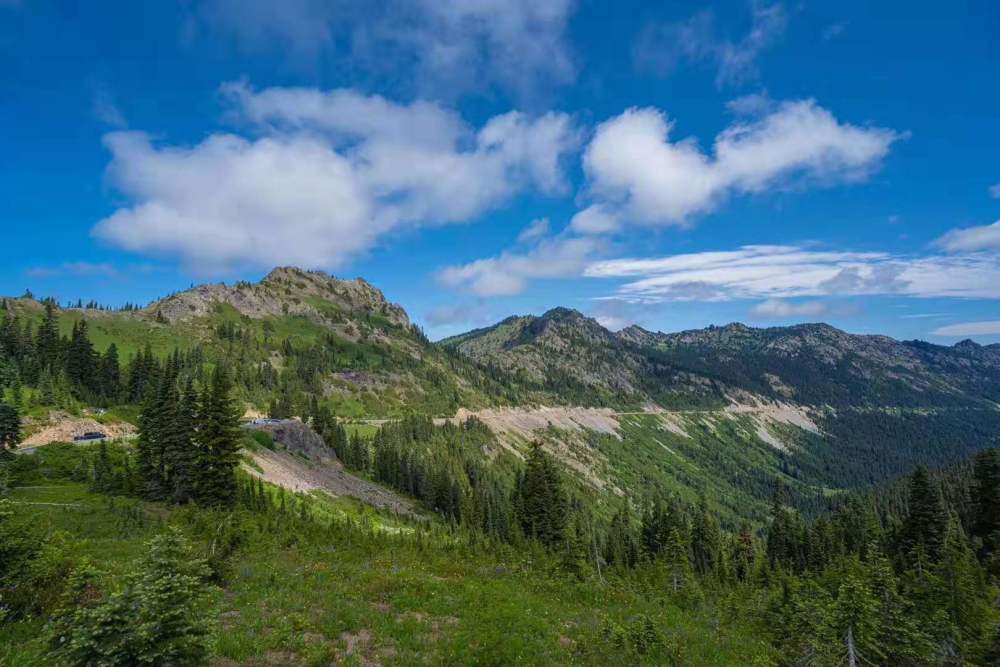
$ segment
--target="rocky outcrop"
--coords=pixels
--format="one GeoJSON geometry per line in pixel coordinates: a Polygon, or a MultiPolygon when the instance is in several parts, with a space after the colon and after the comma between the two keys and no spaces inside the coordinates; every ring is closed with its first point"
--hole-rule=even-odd
{"type": "Polygon", "coordinates": [[[220,283],[200,285],[156,301],[144,310],[147,315],[173,322],[207,316],[221,305],[230,306],[241,314],[255,319],[268,316],[299,315],[318,320],[327,320],[331,312],[339,311],[345,315],[380,316],[392,325],[409,326],[409,317],[399,305],[388,302],[382,292],[363,279],[341,280],[319,271],[308,271],[291,267],[281,267],[273,270],[259,283],[240,282],[230,285],[220,283]]]}
{"type": "Polygon", "coordinates": [[[332,449],[328,447],[323,438],[310,427],[297,419],[292,419],[268,424],[252,424],[247,427],[263,431],[271,435],[275,442],[288,452],[300,455],[310,460],[320,462],[329,462],[335,460],[336,456],[332,449]]]}

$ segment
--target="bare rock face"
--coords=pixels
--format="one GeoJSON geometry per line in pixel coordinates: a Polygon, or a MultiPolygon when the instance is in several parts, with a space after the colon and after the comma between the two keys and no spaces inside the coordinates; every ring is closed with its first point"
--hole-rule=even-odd
{"type": "Polygon", "coordinates": [[[230,286],[221,283],[200,285],[154,302],[144,311],[149,315],[172,323],[207,316],[221,304],[228,305],[247,317],[260,318],[267,316],[298,315],[318,320],[330,309],[342,310],[346,315],[357,314],[380,316],[393,325],[409,326],[409,318],[399,305],[388,302],[382,292],[362,279],[341,280],[319,271],[307,271],[292,267],[275,268],[259,283],[240,282],[230,286]]]}
{"type": "Polygon", "coordinates": [[[323,438],[310,427],[297,419],[291,419],[269,424],[254,425],[250,427],[269,433],[276,443],[292,454],[298,454],[312,461],[325,462],[336,460],[336,456],[332,449],[328,447],[323,438]]]}

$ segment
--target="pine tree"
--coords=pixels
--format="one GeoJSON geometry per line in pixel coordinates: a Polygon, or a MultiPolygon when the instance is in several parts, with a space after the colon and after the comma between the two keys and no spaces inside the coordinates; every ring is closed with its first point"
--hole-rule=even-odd
{"type": "Polygon", "coordinates": [[[973,520],[972,535],[981,540],[980,557],[987,558],[1000,548],[1000,450],[988,449],[977,453],[974,465],[973,520]]]}
{"type": "Polygon", "coordinates": [[[165,412],[164,455],[169,473],[168,478],[169,490],[172,500],[177,503],[185,503],[194,499],[197,492],[197,476],[198,450],[195,441],[198,412],[198,398],[192,382],[188,381],[183,394],[173,391],[170,397],[173,402],[165,412]]]}
{"type": "Polygon", "coordinates": [[[202,397],[197,439],[199,447],[199,469],[198,498],[201,503],[213,506],[232,507],[236,500],[238,491],[234,472],[239,463],[239,413],[233,405],[230,395],[232,386],[229,377],[220,366],[216,366],[209,385],[205,390],[202,397]]]}
{"type": "Polygon", "coordinates": [[[85,565],[74,572],[47,629],[51,657],[64,665],[162,665],[193,666],[206,664],[208,656],[209,618],[204,583],[210,573],[203,559],[195,558],[191,547],[175,527],[149,541],[148,552],[135,573],[129,575],[122,589],[103,595],[99,587],[100,576],[91,566],[85,565]]]}
{"type": "Polygon", "coordinates": [[[562,490],[559,474],[553,461],[543,450],[540,443],[534,442],[530,451],[524,473],[517,490],[515,505],[524,534],[535,539],[550,547],[555,546],[563,539],[567,521],[567,499],[562,490]]]}
{"type": "Polygon", "coordinates": [[[706,499],[702,497],[699,502],[698,511],[694,522],[692,534],[692,551],[695,569],[700,576],[706,576],[712,574],[720,575],[722,538],[720,525],[717,518],[708,507],[706,499]]]}
{"type": "Polygon", "coordinates": [[[687,591],[696,585],[689,556],[689,545],[685,540],[679,527],[675,525],[671,529],[664,546],[662,554],[663,565],[666,571],[668,585],[671,591],[676,594],[682,591],[687,591]]]}
{"type": "Polygon", "coordinates": [[[0,461],[10,459],[12,455],[11,453],[20,443],[22,438],[21,433],[21,420],[18,412],[16,408],[0,401],[0,461]]]}
{"type": "Polygon", "coordinates": [[[940,490],[937,485],[930,477],[926,468],[920,465],[910,477],[908,503],[909,509],[902,527],[900,538],[902,553],[907,554],[911,562],[920,562],[922,556],[936,562],[940,554],[944,541],[948,518],[940,490]]]}
{"type": "Polygon", "coordinates": [[[46,301],[44,318],[37,332],[35,347],[43,368],[47,368],[50,372],[55,373],[61,366],[61,353],[62,343],[59,333],[54,304],[50,301],[46,301]]]}
{"type": "Polygon", "coordinates": [[[96,356],[89,335],[86,320],[82,319],[74,325],[66,354],[66,374],[71,386],[80,398],[87,398],[100,391],[97,369],[96,356]]]}
{"type": "Polygon", "coordinates": [[[100,360],[100,390],[105,399],[113,403],[119,399],[121,392],[121,375],[118,351],[117,346],[112,342],[100,360]]]}

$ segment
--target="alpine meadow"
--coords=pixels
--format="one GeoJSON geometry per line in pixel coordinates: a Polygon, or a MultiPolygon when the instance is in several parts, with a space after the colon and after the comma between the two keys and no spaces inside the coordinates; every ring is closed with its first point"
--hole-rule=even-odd
{"type": "Polygon", "coordinates": [[[0,0],[0,219],[5,261],[0,266],[0,667],[303,667],[327,665],[656,665],[705,667],[1000,667],[1000,265],[998,92],[1000,17],[993,4],[685,2],[558,0],[192,0],[151,3],[0,0]]]}

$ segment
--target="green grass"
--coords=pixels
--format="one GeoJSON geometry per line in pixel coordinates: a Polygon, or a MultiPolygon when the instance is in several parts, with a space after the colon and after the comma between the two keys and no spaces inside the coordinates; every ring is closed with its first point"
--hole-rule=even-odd
{"type": "MultiPolygon", "coordinates": [[[[213,655],[243,664],[353,664],[516,665],[639,663],[701,665],[771,665],[768,651],[747,628],[717,623],[710,608],[688,609],[663,595],[660,588],[635,582],[579,580],[560,573],[554,560],[538,550],[475,542],[435,525],[423,528],[401,523],[408,531],[384,530],[396,519],[382,515],[383,529],[368,525],[359,517],[375,511],[335,500],[311,503],[311,519],[301,520],[294,513],[236,514],[245,537],[217,599],[219,619],[213,635],[213,655]],[[647,616],[662,634],[663,643],[644,655],[624,653],[604,636],[606,625],[628,627],[647,616]],[[328,517],[341,510],[354,518],[329,524],[328,517]]],[[[145,541],[168,523],[180,525],[203,549],[223,516],[206,510],[166,508],[157,504],[98,496],[76,483],[47,483],[12,490],[19,520],[32,521],[52,532],[62,532],[72,553],[120,576],[143,551],[145,541]]],[[[0,626],[0,665],[45,665],[38,619],[0,626]]]]}

